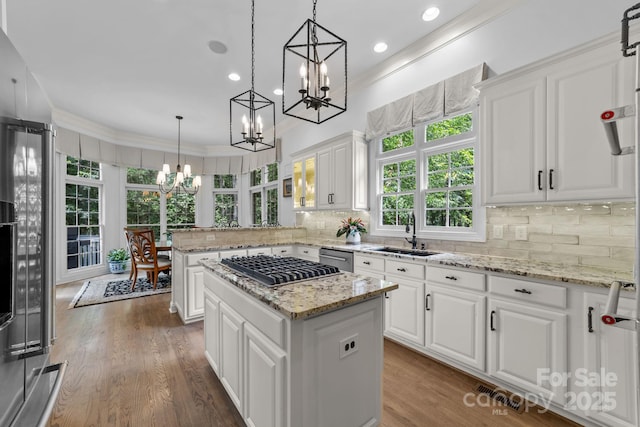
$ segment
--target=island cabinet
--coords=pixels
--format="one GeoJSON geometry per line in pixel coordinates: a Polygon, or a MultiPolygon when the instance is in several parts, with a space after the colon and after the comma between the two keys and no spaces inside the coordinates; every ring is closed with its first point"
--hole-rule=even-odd
{"type": "Polygon", "coordinates": [[[541,376],[543,372],[552,373],[568,373],[567,348],[567,335],[566,288],[547,284],[498,276],[489,276],[489,321],[488,342],[489,374],[530,393],[561,405],[566,401],[567,383],[552,381],[541,376]]]}
{"type": "MultiPolygon", "coordinates": [[[[575,371],[574,375],[579,375],[571,381],[579,385],[570,396],[568,404],[572,409],[582,410],[589,419],[607,426],[622,427],[634,427],[638,425],[636,412],[635,391],[637,387],[638,366],[632,356],[636,351],[637,342],[635,332],[621,328],[605,325],[600,321],[607,299],[607,295],[592,293],[585,293],[584,298],[583,317],[584,321],[581,325],[585,336],[584,347],[579,354],[583,355],[584,363],[580,371],[575,371]]],[[[618,314],[635,317],[635,302],[633,298],[622,296],[619,301],[618,314]]]]}
{"type": "MultiPolygon", "coordinates": [[[[628,199],[634,196],[634,168],[632,156],[612,156],[599,115],[605,110],[633,103],[635,63],[620,55],[617,40],[612,39],[590,44],[582,49],[545,60],[486,81],[480,87],[482,148],[481,157],[485,204],[510,204],[514,203],[628,199]]],[[[632,145],[634,137],[632,120],[617,123],[623,145],[632,145]]]]}
{"type": "MultiPolygon", "coordinates": [[[[278,311],[243,288],[261,286],[248,279],[252,284],[245,283],[238,287],[229,276],[221,276],[217,270],[225,268],[217,265],[211,268],[205,267],[204,278],[205,315],[204,328],[206,358],[248,426],[309,427],[332,426],[372,426],[381,424],[381,399],[383,313],[383,288],[373,297],[337,308],[294,314],[286,310],[278,311]]],[[[341,273],[347,277],[349,289],[365,286],[367,280],[349,273],[341,273]]],[[[273,303],[278,299],[278,291],[258,290],[261,295],[271,294],[267,299],[273,303]]],[[[297,292],[293,287],[286,292],[297,292]]]]}
{"type": "Polygon", "coordinates": [[[294,210],[304,210],[323,209],[327,210],[344,209],[368,209],[368,155],[367,144],[362,133],[353,130],[313,146],[301,152],[293,154],[293,184],[294,210]],[[307,172],[313,168],[314,174],[307,172]],[[314,193],[310,200],[309,193],[314,193]]]}
{"type": "Polygon", "coordinates": [[[203,287],[204,289],[203,276],[204,270],[199,261],[205,259],[216,259],[220,256],[218,251],[212,252],[204,252],[190,253],[173,250],[172,257],[172,300],[170,306],[170,311],[174,313],[177,312],[185,324],[201,320],[204,314],[204,308],[203,287]]]}

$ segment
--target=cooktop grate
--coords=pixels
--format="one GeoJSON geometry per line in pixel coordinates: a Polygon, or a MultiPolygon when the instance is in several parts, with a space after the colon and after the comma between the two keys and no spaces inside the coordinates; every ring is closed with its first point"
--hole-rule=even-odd
{"type": "Polygon", "coordinates": [[[222,259],[221,262],[227,266],[256,280],[268,286],[275,286],[296,281],[308,279],[339,273],[341,271],[336,267],[292,257],[280,257],[261,255],[254,256],[234,257],[222,259]]]}

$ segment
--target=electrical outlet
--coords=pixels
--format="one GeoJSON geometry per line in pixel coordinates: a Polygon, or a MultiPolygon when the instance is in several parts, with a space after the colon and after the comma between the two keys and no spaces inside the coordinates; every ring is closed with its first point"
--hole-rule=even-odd
{"type": "Polygon", "coordinates": [[[206,237],[206,241],[214,241],[215,239],[215,235],[207,235],[206,237]]]}
{"type": "Polygon", "coordinates": [[[515,228],[515,236],[516,240],[527,240],[527,227],[525,226],[518,226],[516,227],[515,228]]]}
{"type": "Polygon", "coordinates": [[[358,348],[358,333],[351,336],[346,338],[345,338],[339,342],[339,358],[341,359],[345,357],[349,356],[357,352],[358,348]]]}
{"type": "Polygon", "coordinates": [[[503,239],[503,226],[501,225],[494,225],[493,228],[493,238],[496,239],[503,239]]]}

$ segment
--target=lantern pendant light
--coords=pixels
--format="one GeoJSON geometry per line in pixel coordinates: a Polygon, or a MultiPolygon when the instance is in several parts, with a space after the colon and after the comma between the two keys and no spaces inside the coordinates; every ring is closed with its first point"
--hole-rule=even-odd
{"type": "Polygon", "coordinates": [[[254,91],[255,75],[255,2],[252,0],[251,5],[251,89],[230,99],[230,144],[235,147],[254,152],[275,148],[275,103],[254,91]]]}
{"type": "Polygon", "coordinates": [[[316,22],[316,8],[317,0],[313,0],[313,19],[307,19],[298,30],[285,45],[283,51],[283,89],[282,106],[284,114],[318,124],[347,111],[347,42],[316,22]]]}

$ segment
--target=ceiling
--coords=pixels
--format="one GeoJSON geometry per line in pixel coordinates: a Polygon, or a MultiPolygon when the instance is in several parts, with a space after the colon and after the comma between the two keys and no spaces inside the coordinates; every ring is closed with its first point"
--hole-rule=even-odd
{"type": "MultiPolygon", "coordinates": [[[[176,114],[183,115],[181,136],[186,146],[229,146],[229,99],[250,88],[250,0],[120,0],[98,1],[76,0],[7,0],[7,33],[43,87],[57,113],[91,122],[111,130],[121,138],[141,136],[160,141],[175,141],[177,132],[176,114]],[[225,54],[216,54],[207,46],[212,39],[224,43],[228,49],[225,54]],[[241,80],[233,83],[227,77],[230,72],[239,73],[241,80]]],[[[481,0],[320,0],[317,4],[317,22],[348,41],[348,81],[353,82],[361,75],[467,10],[481,0]],[[427,23],[420,17],[427,8],[436,5],[441,9],[440,17],[427,23]],[[373,45],[384,40],[390,47],[383,54],[374,53],[373,45]]],[[[284,44],[312,13],[312,0],[257,0],[255,5],[256,91],[276,102],[277,122],[282,119],[280,98],[272,92],[282,84],[282,49],[284,44]]]]}

